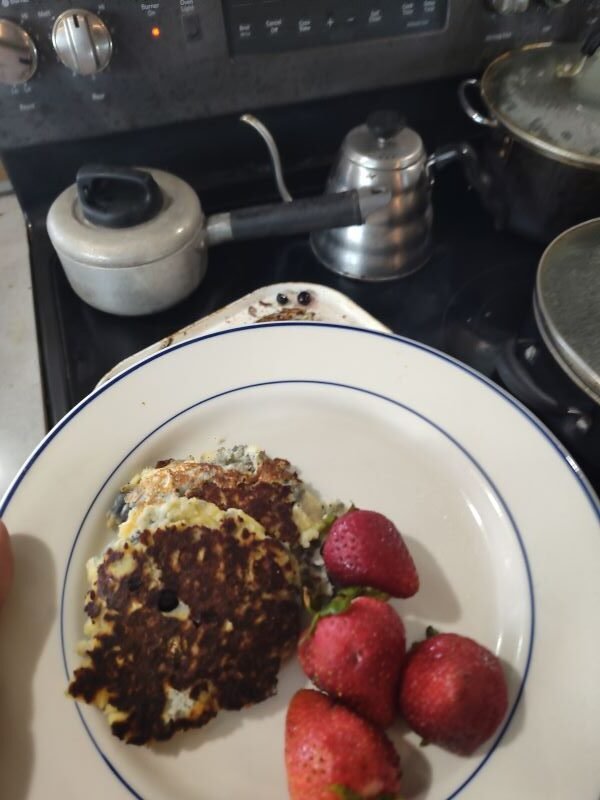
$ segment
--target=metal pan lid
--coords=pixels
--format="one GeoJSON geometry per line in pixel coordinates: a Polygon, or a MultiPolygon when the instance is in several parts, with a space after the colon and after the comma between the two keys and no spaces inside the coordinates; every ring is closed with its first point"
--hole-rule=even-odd
{"type": "Polygon", "coordinates": [[[576,44],[552,44],[548,43],[528,46],[505,54],[492,62],[483,75],[481,87],[483,97],[490,110],[501,124],[517,139],[545,155],[566,163],[600,170],[600,54],[583,57],[581,46],[576,44]]]}
{"type": "Polygon", "coordinates": [[[552,242],[542,256],[538,270],[534,299],[534,311],[540,332],[548,348],[559,364],[574,382],[600,404],[600,219],[594,219],[569,229],[552,242]]]}

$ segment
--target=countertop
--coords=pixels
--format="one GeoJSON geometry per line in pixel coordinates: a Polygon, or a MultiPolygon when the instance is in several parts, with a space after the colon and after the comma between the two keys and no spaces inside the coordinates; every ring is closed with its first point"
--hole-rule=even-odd
{"type": "Polygon", "coordinates": [[[14,194],[0,196],[0,447],[0,496],[2,496],[23,463],[45,434],[45,420],[35,324],[25,222],[14,194]]]}

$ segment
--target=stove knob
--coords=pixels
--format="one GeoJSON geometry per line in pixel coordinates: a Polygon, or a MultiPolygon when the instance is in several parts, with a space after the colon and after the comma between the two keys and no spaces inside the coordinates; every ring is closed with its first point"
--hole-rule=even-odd
{"type": "Polygon", "coordinates": [[[36,70],[38,61],[37,51],[34,41],[25,30],[13,22],[5,19],[0,19],[0,84],[15,85],[24,83],[31,79],[36,70]]]}
{"type": "Polygon", "coordinates": [[[59,60],[68,68],[79,75],[90,75],[100,72],[108,66],[112,55],[112,39],[107,27],[101,19],[90,11],[78,9],[71,9],[59,15],[54,24],[52,34],[52,42],[59,60]]]}

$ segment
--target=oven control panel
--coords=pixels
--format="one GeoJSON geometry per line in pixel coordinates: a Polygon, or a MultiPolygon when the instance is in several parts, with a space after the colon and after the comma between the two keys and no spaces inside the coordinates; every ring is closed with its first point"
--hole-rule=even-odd
{"type": "Polygon", "coordinates": [[[103,0],[0,0],[0,152],[35,144],[71,140],[244,111],[441,78],[479,73],[490,60],[505,50],[531,42],[581,39],[600,16],[600,0],[103,0]]]}
{"type": "Polygon", "coordinates": [[[407,36],[444,30],[448,18],[449,0],[404,0],[395,3],[351,2],[340,0],[325,3],[321,0],[300,3],[289,0],[276,3],[252,2],[245,0],[225,0],[225,16],[232,53],[270,53],[296,49],[353,42],[383,37],[407,36]]]}

